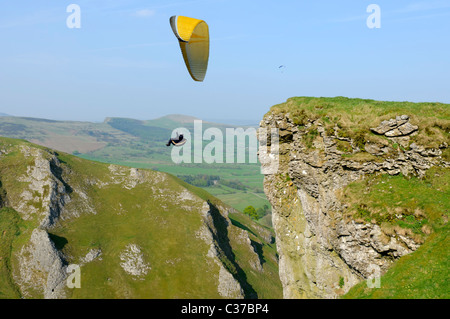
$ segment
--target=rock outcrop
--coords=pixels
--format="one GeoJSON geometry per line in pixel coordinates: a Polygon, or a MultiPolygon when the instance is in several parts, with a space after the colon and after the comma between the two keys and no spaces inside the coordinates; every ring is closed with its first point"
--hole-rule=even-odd
{"type": "Polygon", "coordinates": [[[20,287],[24,297],[29,297],[33,296],[33,291],[43,292],[43,297],[47,299],[64,298],[67,274],[66,269],[67,265],[62,254],[58,251],[45,230],[37,228],[33,230],[29,243],[23,246],[17,257],[19,261],[19,271],[16,273],[15,280],[20,287]]]}
{"type": "MultiPolygon", "coordinates": [[[[423,176],[428,169],[436,165],[450,168],[450,164],[440,156],[447,145],[442,143],[441,148],[427,148],[411,143],[410,139],[421,127],[410,123],[408,115],[400,115],[395,118],[382,122],[372,130],[375,142],[342,134],[340,126],[327,127],[321,118],[306,119],[299,125],[289,113],[270,111],[261,122],[260,127],[268,131],[272,128],[277,128],[279,132],[279,154],[278,171],[265,175],[264,184],[265,192],[273,207],[273,223],[276,235],[279,258],[279,269],[285,298],[335,298],[345,293],[355,284],[368,278],[376,269],[382,274],[389,268],[393,261],[417,249],[421,244],[403,234],[385,234],[378,224],[345,218],[344,213],[347,204],[339,201],[337,193],[350,183],[371,174],[383,174],[413,176],[423,176]]],[[[264,157],[261,162],[268,160],[264,157]]]]}
{"type": "Polygon", "coordinates": [[[40,149],[22,145],[20,149],[25,159],[29,159],[35,165],[28,165],[26,173],[17,177],[18,181],[28,184],[28,187],[22,192],[18,201],[12,201],[11,205],[16,211],[20,212],[25,220],[36,218],[40,219],[40,226],[43,228],[51,227],[60,216],[65,203],[71,200],[69,194],[70,190],[61,176],[61,168],[59,160],[55,155],[40,149]]]}

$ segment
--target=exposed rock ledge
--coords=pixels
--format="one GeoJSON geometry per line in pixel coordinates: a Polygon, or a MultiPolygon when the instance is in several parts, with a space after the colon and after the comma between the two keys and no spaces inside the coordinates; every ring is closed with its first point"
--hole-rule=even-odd
{"type": "MultiPolygon", "coordinates": [[[[337,198],[336,191],[367,174],[380,173],[394,175],[401,173],[407,175],[423,176],[428,169],[436,164],[450,168],[450,164],[441,158],[442,150],[449,146],[441,143],[440,149],[427,149],[414,143],[409,146],[409,140],[420,128],[411,124],[407,115],[401,115],[391,120],[382,122],[379,126],[371,129],[376,134],[383,135],[384,144],[367,142],[364,146],[367,155],[375,159],[363,161],[352,159],[352,154],[360,152],[358,144],[351,138],[339,136],[339,127],[326,131],[324,123],[320,120],[310,120],[300,129],[289,115],[269,112],[260,124],[261,129],[279,128],[280,151],[278,172],[265,175],[264,186],[265,192],[273,207],[273,223],[277,238],[277,248],[279,255],[279,269],[285,298],[334,298],[348,291],[352,286],[371,275],[374,268],[384,273],[394,260],[417,249],[420,244],[402,234],[388,235],[384,234],[378,225],[345,220],[342,213],[345,207],[337,198]],[[313,129],[318,133],[311,148],[305,146],[306,135],[313,129]],[[353,151],[343,150],[338,147],[341,142],[348,143],[353,151]],[[402,145],[404,149],[392,150],[392,142],[402,145]]],[[[259,154],[261,163],[268,162],[265,154],[259,154]]],[[[259,136],[261,142],[264,137],[259,136]]]]}

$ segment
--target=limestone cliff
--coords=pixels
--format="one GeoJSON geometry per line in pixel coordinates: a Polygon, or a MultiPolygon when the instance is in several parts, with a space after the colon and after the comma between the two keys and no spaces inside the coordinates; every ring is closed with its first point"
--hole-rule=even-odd
{"type": "MultiPolygon", "coordinates": [[[[259,124],[262,129],[277,128],[279,133],[279,170],[265,176],[264,184],[265,192],[273,207],[273,223],[276,234],[280,274],[285,298],[335,298],[345,293],[355,284],[369,277],[375,269],[385,272],[395,260],[417,249],[424,240],[398,228],[390,232],[385,231],[380,223],[359,219],[349,213],[349,205],[339,196],[350,183],[379,174],[414,176],[422,177],[432,166],[450,167],[449,159],[442,153],[448,151],[448,120],[434,122],[418,121],[415,115],[413,124],[410,118],[412,114],[399,113],[412,108],[402,108],[402,104],[396,104],[394,110],[387,108],[383,109],[374,101],[358,101],[358,107],[346,108],[346,104],[356,104],[354,100],[346,99],[338,100],[299,98],[274,107],[259,124]],[[429,145],[420,145],[420,135],[426,129],[440,134],[429,145]],[[375,110],[384,115],[377,116],[375,110]]],[[[359,194],[359,204],[364,207],[364,194],[359,194]]]]}

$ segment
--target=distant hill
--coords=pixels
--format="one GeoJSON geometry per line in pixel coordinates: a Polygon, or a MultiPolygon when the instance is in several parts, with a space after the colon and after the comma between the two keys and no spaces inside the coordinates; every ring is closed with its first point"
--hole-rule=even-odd
{"type": "MultiPolygon", "coordinates": [[[[165,144],[175,128],[185,127],[190,130],[194,127],[194,120],[200,120],[192,116],[180,115],[170,115],[147,121],[125,118],[106,118],[103,123],[71,121],[59,121],[46,119],[23,117],[8,117],[0,118],[0,136],[23,139],[34,143],[68,153],[85,154],[95,158],[107,160],[148,163],[168,161],[167,151],[165,144]]],[[[222,129],[235,126],[204,121],[204,128],[215,127],[222,129]]]]}
{"type": "Polygon", "coordinates": [[[252,127],[257,127],[259,126],[259,122],[258,120],[246,119],[209,119],[208,117],[207,121],[211,122],[215,123],[213,122],[225,123],[229,125],[241,126],[252,127]]]}
{"type": "MultiPolygon", "coordinates": [[[[165,116],[156,119],[147,121],[148,124],[154,123],[154,125],[160,126],[166,124],[164,123],[176,125],[179,124],[190,124],[194,122],[196,120],[202,120],[199,118],[195,117],[186,115],[176,114],[173,114],[165,116]]],[[[169,127],[173,128],[173,125],[169,127]]]]}
{"type": "Polygon", "coordinates": [[[19,117],[2,117],[0,120],[0,136],[23,139],[43,146],[70,153],[76,152],[81,153],[85,153],[90,152],[104,148],[108,143],[121,140],[128,141],[133,138],[121,132],[113,129],[108,125],[101,123],[62,121],[35,118],[19,117]]]}
{"type": "Polygon", "coordinates": [[[232,121],[221,121],[220,119],[212,120],[207,120],[198,118],[191,116],[176,114],[172,114],[152,120],[145,121],[147,125],[156,126],[167,128],[172,130],[181,124],[186,126],[186,128],[192,128],[195,120],[202,120],[205,127],[215,127],[219,128],[232,127],[257,127],[259,124],[253,125],[249,125],[248,121],[238,121],[240,120],[232,121]]]}

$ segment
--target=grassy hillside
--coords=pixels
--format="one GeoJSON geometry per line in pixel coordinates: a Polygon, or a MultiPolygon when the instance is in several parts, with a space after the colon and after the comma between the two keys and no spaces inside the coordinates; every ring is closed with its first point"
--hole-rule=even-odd
{"type": "Polygon", "coordinates": [[[0,299],[5,299],[20,298],[21,295],[19,290],[12,279],[11,272],[11,258],[13,247],[13,243],[17,240],[22,230],[26,227],[25,223],[17,212],[13,209],[4,207],[0,209],[0,237],[1,241],[0,248],[0,299]]]}
{"type": "MultiPolygon", "coordinates": [[[[133,171],[129,168],[90,161],[63,152],[56,154],[61,164],[60,168],[54,168],[63,182],[65,190],[70,197],[64,205],[64,213],[55,225],[47,230],[56,247],[65,257],[67,264],[81,264],[81,288],[66,290],[67,298],[221,298],[217,287],[219,266],[207,256],[210,249],[204,238],[205,225],[204,216],[206,202],[213,217],[213,226],[218,231],[213,239],[219,250],[219,260],[241,284],[247,297],[272,298],[281,298],[282,294],[279,280],[275,245],[270,239],[271,231],[258,225],[238,212],[230,213],[231,225],[226,228],[226,220],[218,210],[234,212],[218,199],[201,189],[190,185],[169,174],[147,170],[133,171]],[[145,271],[135,276],[126,273],[121,265],[124,254],[133,254],[133,247],[137,247],[145,271]],[[89,262],[87,257],[94,252],[100,252],[98,256],[89,262]],[[261,260],[262,269],[255,268],[254,262],[261,260]],[[250,239],[250,245],[246,242],[245,235],[250,239]]],[[[29,241],[32,232],[39,224],[40,212],[45,211],[44,198],[49,193],[36,191],[24,207],[19,205],[31,184],[21,181],[38,162],[37,155],[51,161],[52,152],[24,141],[0,138],[0,175],[1,187],[0,234],[2,238],[0,246],[0,298],[41,298],[39,291],[29,290],[25,295],[16,282],[22,249],[29,241]],[[11,207],[37,208],[37,213],[25,218],[24,213],[11,207]],[[38,154],[33,157],[23,154],[38,154]]]]}
{"type": "MultiPolygon", "coordinates": [[[[260,173],[258,163],[238,164],[187,164],[175,165],[171,159],[171,149],[164,146],[174,129],[182,127],[193,131],[193,122],[196,118],[183,115],[170,115],[157,119],[145,121],[122,118],[108,118],[102,123],[59,121],[31,118],[7,117],[0,117],[0,136],[25,139],[32,142],[51,148],[76,155],[86,159],[140,168],[148,168],[170,173],[174,175],[195,175],[200,174],[219,175],[223,181],[239,182],[245,185],[245,189],[236,189],[227,187],[220,183],[206,189],[214,194],[223,201],[236,209],[241,210],[250,205],[257,208],[270,204],[264,197],[262,183],[264,177],[260,173]]],[[[227,124],[203,122],[203,130],[213,126],[225,132],[226,127],[235,127],[227,124]]]]}

